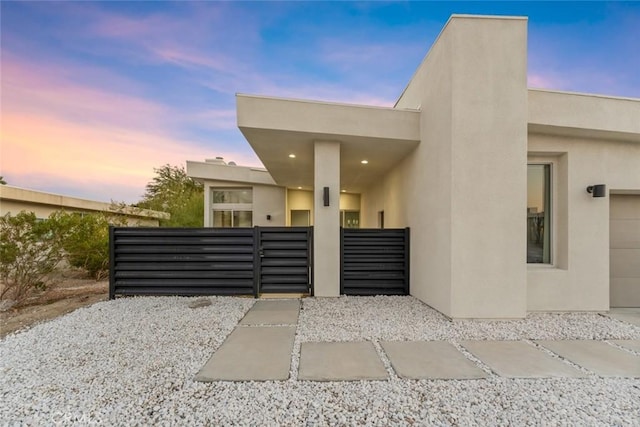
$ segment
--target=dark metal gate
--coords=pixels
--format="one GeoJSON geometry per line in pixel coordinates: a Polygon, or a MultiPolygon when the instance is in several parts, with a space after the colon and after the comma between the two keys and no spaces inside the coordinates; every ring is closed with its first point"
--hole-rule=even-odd
{"type": "Polygon", "coordinates": [[[340,293],[348,295],[409,295],[409,228],[401,229],[343,229],[341,231],[341,274],[340,293]]]}
{"type": "Polygon", "coordinates": [[[261,227],[259,231],[259,253],[260,293],[305,293],[310,292],[311,284],[311,264],[312,232],[310,227],[261,227]]]}
{"type": "Polygon", "coordinates": [[[111,227],[110,232],[110,282],[109,295],[112,300],[117,295],[253,295],[257,297],[261,292],[305,293],[311,290],[311,263],[312,227],[196,228],[161,228],[111,227]]]}

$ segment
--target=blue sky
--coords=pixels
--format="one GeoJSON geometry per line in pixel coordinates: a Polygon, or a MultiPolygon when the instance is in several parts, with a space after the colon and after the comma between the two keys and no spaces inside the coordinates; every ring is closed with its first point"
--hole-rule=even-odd
{"type": "Polygon", "coordinates": [[[451,14],[520,15],[529,16],[528,86],[533,87],[640,98],[640,2],[176,2],[1,2],[1,11],[2,130],[0,173],[10,185],[105,201],[138,202],[155,167],[218,156],[245,165],[261,165],[235,124],[235,92],[387,106],[392,106],[451,14]]]}

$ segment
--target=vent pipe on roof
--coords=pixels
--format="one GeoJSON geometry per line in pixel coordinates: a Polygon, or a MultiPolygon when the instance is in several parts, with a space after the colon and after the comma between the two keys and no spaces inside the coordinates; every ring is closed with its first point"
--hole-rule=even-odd
{"type": "Polygon", "coordinates": [[[205,159],[205,162],[208,163],[220,165],[226,165],[226,162],[225,162],[223,157],[217,157],[214,159],[205,159]]]}

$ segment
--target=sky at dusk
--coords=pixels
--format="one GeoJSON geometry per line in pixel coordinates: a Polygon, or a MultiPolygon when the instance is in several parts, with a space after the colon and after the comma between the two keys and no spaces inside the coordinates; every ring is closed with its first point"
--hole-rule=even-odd
{"type": "Polygon", "coordinates": [[[0,173],[10,185],[102,201],[138,202],[155,167],[220,156],[242,165],[262,165],[236,126],[235,93],[242,93],[385,106],[392,106],[451,14],[528,15],[528,78],[530,87],[640,98],[640,2],[372,2],[26,2],[1,1],[1,126],[0,173]]]}

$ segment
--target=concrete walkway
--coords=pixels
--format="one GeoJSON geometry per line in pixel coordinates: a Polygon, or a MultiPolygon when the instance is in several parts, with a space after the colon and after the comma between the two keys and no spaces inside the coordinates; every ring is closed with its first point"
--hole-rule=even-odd
{"type": "Polygon", "coordinates": [[[606,316],[620,321],[630,323],[636,326],[640,326],[640,308],[612,308],[606,316]]]}
{"type": "Polygon", "coordinates": [[[289,378],[290,366],[296,327],[299,313],[300,301],[296,300],[261,300],[256,302],[221,346],[197,374],[194,380],[203,382],[222,381],[256,381],[285,380],[289,378]]]}
{"type": "MultiPolygon", "coordinates": [[[[493,374],[508,378],[531,378],[586,377],[590,375],[640,378],[640,340],[614,340],[610,342],[588,340],[540,341],[464,341],[460,343],[469,356],[448,341],[381,341],[378,350],[373,342],[301,342],[298,380],[328,381],[388,380],[390,376],[382,361],[383,356],[388,358],[394,372],[401,378],[416,379],[439,379],[462,380],[485,378],[493,374]]],[[[246,314],[239,324],[196,376],[196,381],[263,381],[288,379],[300,306],[299,300],[259,300],[246,314]]]]}

